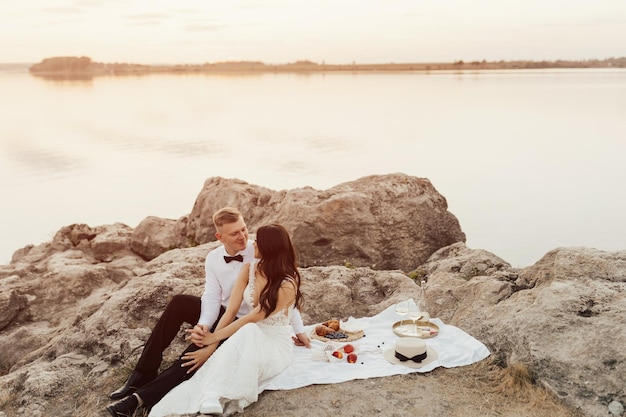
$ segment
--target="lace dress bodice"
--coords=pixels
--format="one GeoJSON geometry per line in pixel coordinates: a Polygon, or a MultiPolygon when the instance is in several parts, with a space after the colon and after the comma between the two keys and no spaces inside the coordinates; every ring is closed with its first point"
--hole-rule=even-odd
{"type": "MultiPolygon", "coordinates": [[[[244,290],[244,302],[252,309],[256,307],[255,298],[255,281],[256,277],[255,272],[257,269],[257,263],[255,262],[250,264],[248,284],[244,290]]],[[[288,308],[286,313],[282,310],[260,321],[261,324],[276,326],[281,326],[290,325],[290,321],[294,306],[293,305],[288,308]]]]}

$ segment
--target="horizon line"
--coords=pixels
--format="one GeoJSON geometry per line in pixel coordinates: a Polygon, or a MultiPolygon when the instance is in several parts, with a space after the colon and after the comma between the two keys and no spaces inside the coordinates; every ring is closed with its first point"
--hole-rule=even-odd
{"type": "Polygon", "coordinates": [[[157,65],[200,65],[226,63],[259,63],[272,66],[287,65],[299,63],[306,63],[316,65],[336,66],[357,65],[403,65],[418,64],[422,65],[431,64],[452,64],[461,62],[465,63],[474,62],[496,63],[517,62],[579,62],[600,61],[617,60],[626,59],[626,56],[614,56],[602,58],[557,59],[504,59],[490,60],[484,59],[480,60],[476,59],[459,59],[448,61],[390,61],[368,62],[366,63],[353,60],[347,63],[334,63],[323,60],[319,62],[308,59],[298,59],[279,63],[277,62],[266,62],[261,60],[243,59],[236,60],[236,59],[217,61],[191,62],[170,62],[164,61],[157,63],[145,63],[129,61],[96,61],[86,55],[57,55],[43,58],[35,62],[26,61],[22,62],[0,62],[0,65],[33,65],[41,62],[47,59],[62,58],[89,57],[93,63],[114,64],[123,64],[144,65],[148,66],[157,65]]]}

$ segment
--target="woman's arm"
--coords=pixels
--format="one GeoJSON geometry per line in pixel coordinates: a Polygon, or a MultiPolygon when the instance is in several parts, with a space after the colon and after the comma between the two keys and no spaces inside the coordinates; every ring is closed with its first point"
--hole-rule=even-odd
{"type": "MultiPolygon", "coordinates": [[[[233,287],[227,308],[216,326],[215,331],[222,329],[234,321],[243,301],[243,294],[249,280],[249,270],[251,266],[249,263],[242,267],[235,283],[233,287]]],[[[207,344],[205,341],[205,347],[207,344]]]]}
{"type": "MultiPolygon", "coordinates": [[[[258,305],[252,311],[244,316],[224,327],[216,330],[215,332],[208,335],[204,340],[205,345],[216,343],[229,337],[246,324],[249,323],[255,323],[265,318],[265,314],[258,305]]],[[[270,316],[280,311],[280,310],[288,308],[295,300],[295,289],[292,283],[288,284],[284,284],[279,288],[277,303],[275,310],[270,315],[270,316]]]]}

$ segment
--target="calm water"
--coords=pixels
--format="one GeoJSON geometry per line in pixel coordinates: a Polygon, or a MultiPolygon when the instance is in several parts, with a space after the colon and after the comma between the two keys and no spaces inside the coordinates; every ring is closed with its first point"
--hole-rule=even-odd
{"type": "Polygon", "coordinates": [[[13,251],[29,243],[47,242],[60,227],[78,222],[96,226],[120,221],[134,227],[148,215],[175,219],[190,212],[205,179],[214,176],[236,178],[277,190],[308,186],[323,189],[367,175],[400,172],[429,179],[447,199],[450,210],[459,220],[469,247],[487,249],[518,267],[531,265],[551,249],[561,246],[587,246],[605,250],[626,250],[626,165],[626,70],[593,70],[459,73],[345,74],[217,76],[161,76],[98,78],[92,81],[49,81],[33,77],[23,70],[5,68],[0,73],[0,208],[0,263],[8,263],[13,251]]]}

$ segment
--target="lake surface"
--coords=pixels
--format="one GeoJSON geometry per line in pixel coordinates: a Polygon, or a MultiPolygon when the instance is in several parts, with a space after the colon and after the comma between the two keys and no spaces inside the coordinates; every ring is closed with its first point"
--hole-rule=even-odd
{"type": "Polygon", "coordinates": [[[59,228],[76,222],[93,226],[121,222],[133,227],[149,215],[175,219],[190,212],[205,179],[214,176],[240,179],[275,190],[311,186],[321,190],[368,175],[400,172],[429,179],[447,200],[450,210],[459,220],[469,247],[491,251],[516,267],[530,266],[550,250],[562,246],[584,246],[607,250],[626,250],[626,82],[626,70],[556,70],[426,73],[209,75],[161,75],[97,78],[91,81],[51,81],[31,76],[22,68],[0,67],[0,209],[0,263],[8,263],[15,249],[49,240],[59,228]]]}

